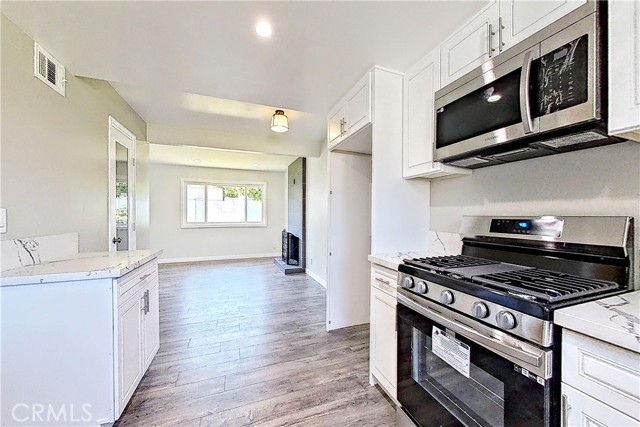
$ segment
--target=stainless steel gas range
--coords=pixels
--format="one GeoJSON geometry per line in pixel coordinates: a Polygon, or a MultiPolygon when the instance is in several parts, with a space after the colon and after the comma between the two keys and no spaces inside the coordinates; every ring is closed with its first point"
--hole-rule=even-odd
{"type": "Polygon", "coordinates": [[[555,309],[629,291],[632,274],[633,220],[629,217],[543,217],[464,217],[462,225],[463,246],[462,255],[406,260],[399,268],[399,280],[397,320],[398,334],[398,398],[403,410],[418,426],[548,427],[560,425],[560,330],[552,323],[555,309]]]}

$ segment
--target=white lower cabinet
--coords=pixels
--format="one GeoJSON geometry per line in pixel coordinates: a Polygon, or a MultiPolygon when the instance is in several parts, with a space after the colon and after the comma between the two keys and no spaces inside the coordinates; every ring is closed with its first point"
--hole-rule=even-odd
{"type": "Polygon", "coordinates": [[[119,418],[159,348],[159,318],[157,257],[119,277],[101,277],[92,271],[74,280],[51,282],[28,282],[22,285],[0,287],[0,324],[20,326],[3,329],[0,338],[2,368],[0,372],[2,395],[0,402],[0,425],[45,425],[30,418],[31,411],[43,406],[58,417],[45,424],[96,426],[112,424],[119,418]]]}
{"type": "Polygon", "coordinates": [[[144,313],[144,300],[137,295],[131,298],[118,309],[118,369],[119,407],[124,408],[135,390],[143,375],[143,331],[144,313]]]}
{"type": "Polygon", "coordinates": [[[375,266],[371,273],[372,280],[370,317],[370,381],[372,385],[378,383],[395,401],[397,389],[397,345],[396,312],[397,299],[395,295],[397,284],[394,272],[383,267],[375,266]]]}
{"type": "Polygon", "coordinates": [[[578,426],[582,427],[635,427],[640,426],[640,421],[634,419],[618,411],[562,382],[561,388],[563,417],[561,427],[568,427],[578,426]]]}
{"type": "Polygon", "coordinates": [[[564,329],[562,342],[562,413],[563,427],[574,426],[594,426],[640,427],[640,354],[564,329]]]}

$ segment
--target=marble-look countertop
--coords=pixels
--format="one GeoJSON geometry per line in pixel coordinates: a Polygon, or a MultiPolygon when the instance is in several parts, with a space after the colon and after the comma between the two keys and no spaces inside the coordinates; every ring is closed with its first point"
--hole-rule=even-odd
{"type": "Polygon", "coordinates": [[[373,263],[380,265],[393,270],[398,270],[398,266],[406,259],[451,255],[459,255],[461,252],[462,244],[460,235],[455,233],[439,232],[429,231],[430,248],[417,251],[411,251],[388,253],[378,253],[369,255],[368,260],[373,263]]]}
{"type": "Polygon", "coordinates": [[[557,310],[554,315],[554,322],[563,327],[574,331],[635,352],[640,354],[640,291],[628,293],[557,310]]]}
{"type": "Polygon", "coordinates": [[[136,251],[102,252],[92,252],[80,253],[61,259],[45,262],[40,264],[20,267],[0,272],[0,287],[31,284],[81,280],[119,277],[147,262],[157,257],[163,252],[159,250],[138,250],[136,251]]]}

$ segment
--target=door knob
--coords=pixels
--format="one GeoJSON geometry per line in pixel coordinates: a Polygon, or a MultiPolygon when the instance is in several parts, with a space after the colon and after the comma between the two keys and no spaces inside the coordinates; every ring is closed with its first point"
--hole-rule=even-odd
{"type": "Polygon", "coordinates": [[[112,240],[113,243],[116,244],[120,243],[122,242],[122,238],[120,237],[114,237],[112,240]]]}

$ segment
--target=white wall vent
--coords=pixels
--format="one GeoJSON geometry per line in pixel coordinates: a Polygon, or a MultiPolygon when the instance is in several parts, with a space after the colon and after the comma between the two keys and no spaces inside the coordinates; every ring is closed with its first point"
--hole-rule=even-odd
{"type": "Polygon", "coordinates": [[[34,75],[46,84],[63,96],[65,96],[66,79],[65,76],[65,68],[51,55],[36,42],[34,42],[34,75]]]}

